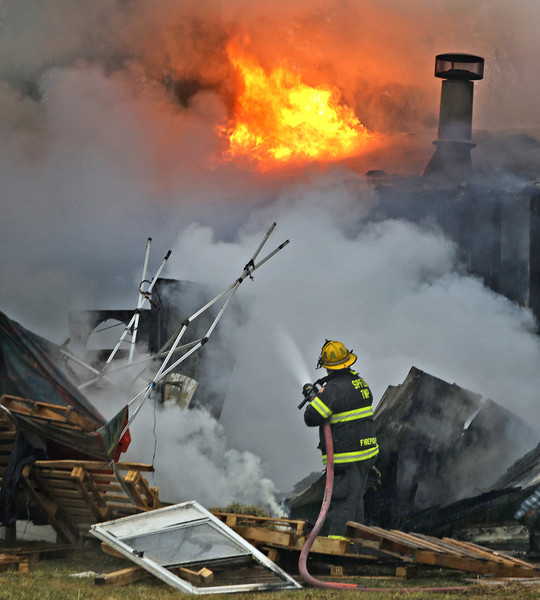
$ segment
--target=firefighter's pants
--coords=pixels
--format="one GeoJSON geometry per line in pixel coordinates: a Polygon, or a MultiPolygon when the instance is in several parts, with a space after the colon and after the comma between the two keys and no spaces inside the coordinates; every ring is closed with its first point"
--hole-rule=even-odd
{"type": "Polygon", "coordinates": [[[344,465],[335,466],[333,491],[329,511],[327,517],[328,535],[334,535],[345,536],[347,521],[354,521],[362,524],[364,520],[364,497],[369,472],[374,465],[377,457],[373,458],[344,465]]]}

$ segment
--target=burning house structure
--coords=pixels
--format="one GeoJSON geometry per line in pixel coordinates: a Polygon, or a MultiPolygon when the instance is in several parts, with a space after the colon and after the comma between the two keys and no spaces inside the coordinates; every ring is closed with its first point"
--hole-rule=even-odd
{"type": "MultiPolygon", "coordinates": [[[[378,467],[382,480],[375,480],[367,498],[367,514],[370,521],[384,527],[446,534],[455,533],[456,527],[482,522],[509,522],[516,507],[538,481],[538,448],[531,450],[537,433],[531,426],[494,402],[427,374],[413,366],[403,385],[388,388],[374,415],[382,448],[378,467]]],[[[455,242],[461,262],[495,291],[528,308],[540,319],[540,191],[534,182],[509,187],[474,171],[472,157],[472,117],[474,81],[482,80],[484,59],[471,55],[452,53],[436,56],[435,77],[443,78],[438,136],[435,153],[421,175],[401,177],[387,175],[380,171],[369,172],[365,178],[375,187],[379,199],[368,218],[372,220],[395,218],[419,223],[427,221],[434,223],[455,242]]],[[[148,309],[138,308],[138,347],[141,352],[156,355],[208,296],[208,290],[191,282],[162,278],[156,280],[148,309]]],[[[66,473],[59,467],[41,465],[48,478],[75,479],[78,492],[86,493],[93,515],[85,515],[86,520],[63,528],[61,511],[56,510],[47,515],[69,541],[93,519],[102,521],[116,514],[112,503],[100,502],[107,493],[121,494],[117,488],[96,489],[100,470],[94,463],[81,474],[66,473]]],[[[71,312],[69,326],[71,344],[84,349],[83,360],[99,372],[112,347],[90,345],[90,339],[111,319],[127,329],[134,313],[130,309],[71,312]]],[[[161,383],[162,399],[180,388],[178,374],[194,380],[198,387],[194,402],[201,402],[219,419],[225,397],[209,386],[206,374],[206,347],[161,383]]],[[[141,480],[141,474],[129,474],[121,479],[121,486],[143,511],[160,505],[155,492],[141,480]]],[[[87,432],[92,440],[106,438],[108,422],[87,408],[74,389],[59,403],[67,409],[75,404],[84,415],[95,420],[87,432]]],[[[289,501],[292,517],[311,519],[321,504],[317,486],[289,501]]],[[[217,313],[199,321],[190,340],[203,339],[217,313]]],[[[65,410],[61,442],[66,442],[74,426],[65,410]]],[[[352,155],[368,136],[356,136],[353,145],[343,151],[352,155]]],[[[6,389],[1,391],[22,396],[33,395],[32,388],[6,389]]],[[[5,420],[5,438],[13,441],[16,435],[9,420],[5,420]]],[[[112,435],[122,432],[125,414],[120,414],[112,435]]],[[[361,130],[348,113],[342,116],[357,133],[361,130]]],[[[89,450],[85,458],[111,459],[107,452],[96,455],[89,450]]],[[[52,386],[64,385],[56,374],[48,379],[52,386]]],[[[242,129],[236,129],[237,136],[231,135],[231,154],[242,129]]],[[[273,158],[278,161],[285,151],[277,145],[273,158]]],[[[233,45],[228,50],[233,63],[237,59],[233,45]]],[[[231,365],[222,365],[224,372],[232,372],[231,365]]],[[[57,417],[49,411],[49,422],[57,417]]],[[[32,378],[21,377],[27,384],[32,378]]],[[[47,422],[48,431],[55,423],[47,422]]]]}
{"type": "MultiPolygon", "coordinates": [[[[506,533],[498,535],[515,548],[535,548],[535,537],[512,519],[520,503],[538,486],[538,430],[491,400],[439,379],[413,366],[401,385],[388,388],[376,408],[375,418],[381,450],[377,465],[378,475],[374,477],[366,496],[366,520],[382,527],[440,535],[464,536],[474,528],[505,526],[506,533]]],[[[534,180],[508,183],[493,173],[478,173],[471,157],[474,82],[483,79],[484,59],[470,54],[449,53],[436,56],[434,76],[443,79],[436,150],[421,175],[393,176],[377,170],[365,174],[377,191],[378,201],[368,217],[375,221],[391,218],[438,227],[455,243],[459,259],[469,273],[480,278],[492,290],[531,310],[540,323],[540,188],[534,180]]],[[[325,484],[322,478],[287,501],[292,516],[313,521],[317,516],[325,484]]]]}

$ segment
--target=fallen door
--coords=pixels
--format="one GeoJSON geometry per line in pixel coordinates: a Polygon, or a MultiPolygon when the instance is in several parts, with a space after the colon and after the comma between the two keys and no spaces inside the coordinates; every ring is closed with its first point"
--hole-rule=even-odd
{"type": "Polygon", "coordinates": [[[102,540],[139,566],[145,569],[169,585],[181,591],[197,594],[302,588],[295,580],[262,553],[195,501],[190,501],[179,504],[91,526],[90,533],[102,540]],[[243,571],[249,572],[250,581],[231,584],[230,577],[221,577],[222,585],[198,586],[177,574],[195,567],[209,569],[219,574],[243,571]],[[253,572],[258,573],[259,581],[253,581],[253,572]]]}

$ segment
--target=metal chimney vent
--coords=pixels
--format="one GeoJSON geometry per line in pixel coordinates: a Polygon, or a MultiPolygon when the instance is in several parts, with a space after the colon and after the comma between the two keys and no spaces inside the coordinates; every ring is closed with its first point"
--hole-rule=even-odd
{"type": "Polygon", "coordinates": [[[484,59],[478,56],[456,53],[436,55],[435,68],[435,76],[443,79],[441,93],[438,138],[434,143],[437,147],[436,151],[422,174],[427,177],[432,176],[455,178],[466,176],[470,172],[471,166],[470,150],[476,145],[471,141],[474,81],[483,79],[484,59]]]}

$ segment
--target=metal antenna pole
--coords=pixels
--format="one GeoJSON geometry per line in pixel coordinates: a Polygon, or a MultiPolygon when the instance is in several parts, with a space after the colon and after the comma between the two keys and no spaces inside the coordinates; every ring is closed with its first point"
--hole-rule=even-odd
{"type": "Polygon", "coordinates": [[[173,344],[171,348],[168,352],[154,379],[154,383],[158,377],[159,378],[166,367],[172,355],[179,343],[182,337],[188,326],[189,322],[184,322],[184,323],[173,344]]]}
{"type": "Polygon", "coordinates": [[[267,232],[263,238],[263,239],[256,250],[251,259],[251,261],[254,261],[260,252],[262,248],[272,233],[276,226],[276,222],[272,223],[272,224],[267,232]]]}
{"type": "Polygon", "coordinates": [[[179,332],[171,337],[155,356],[159,356],[165,353],[165,349],[170,345],[171,340],[175,337],[171,347],[166,353],[164,360],[153,380],[129,402],[128,407],[142,395],[143,397],[123,431],[120,437],[124,434],[154,387],[158,382],[183,361],[205,344],[214,330],[232,297],[236,292],[243,281],[289,243],[288,239],[257,263],[254,262],[276,225],[274,222],[251,258],[245,266],[240,277],[231,285],[204,306],[183,322],[179,332]],[[187,328],[192,321],[227,294],[229,294],[208,330],[206,336],[194,342],[192,348],[167,368],[171,357],[178,349],[188,347],[189,343],[179,348],[179,343],[187,328]]]}
{"type": "MultiPolygon", "coordinates": [[[[233,283],[196,312],[183,323],[182,328],[186,323],[186,326],[190,324],[195,319],[237,286],[238,282],[243,280],[254,269],[254,261],[259,254],[262,248],[277,225],[274,221],[254,253],[244,268],[244,270],[240,278],[233,283]]],[[[162,347],[159,352],[165,351],[169,346],[179,331],[178,329],[165,343],[162,347]]],[[[289,243],[287,239],[283,244],[278,247],[272,254],[268,256],[261,262],[255,268],[261,265],[278,251],[282,249],[285,245],[289,243]]]]}
{"type": "MultiPolygon", "coordinates": [[[[105,363],[100,371],[92,369],[98,375],[76,387],[81,390],[102,378],[106,369],[107,369],[120,347],[125,338],[133,326],[135,326],[134,334],[136,337],[136,322],[138,325],[139,314],[142,307],[149,294],[152,290],[173,251],[168,250],[157,271],[151,281],[146,291],[142,293],[139,286],[140,296],[138,300],[137,308],[123,332],[105,363]]],[[[149,250],[152,238],[148,238],[143,275],[144,279],[147,268],[147,263],[149,254],[149,250]]],[[[132,357],[132,352],[135,341],[135,337],[133,337],[130,349],[130,361],[132,357]]]]}
{"type": "Polygon", "coordinates": [[[192,348],[190,351],[183,355],[165,371],[158,373],[154,379],[155,384],[156,383],[185,360],[189,356],[205,344],[208,340],[210,336],[224,312],[230,300],[239,287],[241,282],[237,281],[233,289],[230,293],[217,315],[206,334],[199,342],[196,347],[192,348]]]}
{"type": "Polygon", "coordinates": [[[149,255],[152,238],[148,237],[147,242],[145,256],[142,275],[141,282],[139,286],[138,300],[134,323],[128,362],[131,363],[133,359],[139,320],[139,312],[146,298],[142,291],[142,287],[145,281],[149,257],[149,255]]]}
{"type": "MultiPolygon", "coordinates": [[[[132,317],[129,323],[124,330],[117,343],[103,366],[102,373],[104,370],[112,360],[116,354],[121,344],[124,340],[127,334],[135,322],[135,320],[138,315],[137,310],[132,317]]],[[[153,288],[171,253],[170,249],[165,256],[159,268],[151,282],[145,294],[149,294],[153,288]]],[[[144,296],[145,301],[147,296],[144,296]]]]}
{"type": "MultiPolygon", "coordinates": [[[[185,321],[179,334],[160,369],[154,378],[154,383],[156,383],[165,376],[182,362],[190,355],[207,342],[231,299],[247,276],[251,276],[252,272],[258,268],[288,244],[288,239],[279,246],[264,258],[256,264],[254,264],[254,258],[259,254],[262,244],[259,247],[256,252],[244,268],[242,274],[232,285],[201,309],[195,313],[185,321]],[[173,351],[190,323],[205,310],[223,296],[229,291],[228,296],[205,335],[197,346],[181,357],[166,370],[165,368],[173,351]]],[[[266,236],[265,241],[273,229],[272,227],[266,236]]]]}

